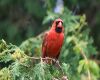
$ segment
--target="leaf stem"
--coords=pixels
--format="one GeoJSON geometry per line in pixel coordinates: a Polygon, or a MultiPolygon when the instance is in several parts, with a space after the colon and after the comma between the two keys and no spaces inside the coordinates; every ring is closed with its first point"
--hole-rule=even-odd
{"type": "MultiPolygon", "coordinates": [[[[85,60],[87,65],[88,63],[89,65],[89,63],[88,59],[82,49],[80,49],[81,54],[85,60]]],[[[89,69],[87,69],[88,76],[88,80],[91,80],[91,75],[89,69]]]]}

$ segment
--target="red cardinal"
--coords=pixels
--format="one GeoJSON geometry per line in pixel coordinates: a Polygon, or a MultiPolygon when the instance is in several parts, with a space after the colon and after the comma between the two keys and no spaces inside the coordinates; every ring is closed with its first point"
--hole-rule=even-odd
{"type": "Polygon", "coordinates": [[[64,31],[63,22],[60,18],[58,19],[57,19],[54,21],[50,30],[44,34],[44,37],[42,47],[42,58],[46,58],[47,57],[55,59],[58,59],[61,49],[64,39],[64,31]]]}

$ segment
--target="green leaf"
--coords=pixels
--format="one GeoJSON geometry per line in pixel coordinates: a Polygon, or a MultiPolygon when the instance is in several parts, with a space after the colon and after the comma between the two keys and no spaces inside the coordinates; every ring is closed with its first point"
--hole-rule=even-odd
{"type": "Polygon", "coordinates": [[[80,74],[83,70],[84,70],[85,60],[80,60],[79,63],[79,65],[77,69],[80,74]]]}
{"type": "Polygon", "coordinates": [[[96,64],[97,63],[91,60],[89,62],[89,68],[92,74],[96,76],[100,76],[100,71],[99,66],[96,64]]]}

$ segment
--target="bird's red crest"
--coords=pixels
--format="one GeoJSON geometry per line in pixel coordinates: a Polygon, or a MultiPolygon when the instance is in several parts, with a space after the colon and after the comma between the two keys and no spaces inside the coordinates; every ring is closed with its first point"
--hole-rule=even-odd
{"type": "Polygon", "coordinates": [[[56,22],[59,21],[63,22],[63,20],[59,18],[55,20],[56,22]]]}

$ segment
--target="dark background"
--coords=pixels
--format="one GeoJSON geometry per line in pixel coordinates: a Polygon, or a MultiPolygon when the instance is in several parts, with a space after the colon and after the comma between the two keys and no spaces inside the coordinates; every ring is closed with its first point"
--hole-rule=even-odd
{"type": "MultiPolygon", "coordinates": [[[[36,36],[45,30],[48,29],[47,25],[43,25],[43,21],[45,16],[47,15],[47,11],[52,9],[53,10],[55,6],[57,0],[0,0],[0,39],[3,39],[14,44],[18,45],[22,43],[22,41],[26,40],[28,38],[36,36]]],[[[98,49],[100,51],[100,19],[100,0],[62,0],[64,1],[63,5],[68,7],[73,13],[74,15],[79,14],[77,15],[85,14],[87,19],[88,27],[91,29],[90,34],[91,35],[92,35],[94,42],[94,44],[98,49]]]]}

